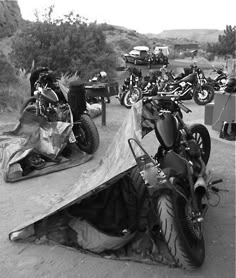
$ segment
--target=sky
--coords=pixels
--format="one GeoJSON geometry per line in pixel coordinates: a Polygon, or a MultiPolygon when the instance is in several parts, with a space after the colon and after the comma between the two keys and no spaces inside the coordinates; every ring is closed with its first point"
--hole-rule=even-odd
{"type": "Polygon", "coordinates": [[[22,18],[34,21],[35,19],[34,11],[37,10],[40,14],[51,5],[54,5],[54,18],[62,17],[72,11],[81,16],[86,18],[91,22],[105,23],[122,26],[134,30],[140,33],[152,33],[156,34],[160,33],[164,30],[175,29],[216,29],[223,30],[229,25],[236,26],[236,0],[230,0],[219,1],[215,0],[164,0],[148,0],[144,1],[140,0],[119,0],[115,1],[111,0],[25,0],[17,0],[21,10],[22,18]]]}

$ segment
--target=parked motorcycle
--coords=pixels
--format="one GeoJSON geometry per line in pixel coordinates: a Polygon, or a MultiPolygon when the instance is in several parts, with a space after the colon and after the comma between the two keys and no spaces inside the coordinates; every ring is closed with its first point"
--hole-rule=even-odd
{"type": "Polygon", "coordinates": [[[204,82],[202,82],[204,75],[201,69],[200,70],[197,66],[193,66],[192,69],[193,72],[182,78],[178,80],[167,82],[166,83],[163,89],[164,92],[169,92],[173,94],[181,96],[182,101],[183,100],[189,100],[193,99],[198,105],[206,105],[206,104],[211,102],[214,98],[214,90],[212,86],[208,84],[204,84],[204,82]]]}
{"type": "MultiPolygon", "coordinates": [[[[154,242],[158,243],[158,239],[162,238],[165,242],[170,254],[177,266],[188,268],[195,268],[201,266],[204,261],[205,255],[205,249],[202,225],[209,204],[213,206],[212,197],[217,195],[218,189],[212,185],[223,181],[221,179],[213,181],[211,173],[206,171],[206,166],[210,157],[211,145],[210,135],[206,127],[201,124],[195,124],[188,126],[184,123],[181,110],[187,113],[192,112],[180,100],[180,96],[172,95],[150,97],[143,100],[144,109],[151,112],[152,117],[148,117],[142,120],[150,122],[146,125],[150,132],[153,128],[160,145],[154,157],[151,157],[139,143],[134,138],[130,138],[128,142],[137,164],[133,170],[140,174],[147,188],[148,196],[149,219],[148,228],[151,232],[154,242]],[[141,153],[134,147],[137,144],[141,153]]],[[[136,178],[138,183],[139,174],[136,178]]]]}
{"type": "Polygon", "coordinates": [[[224,88],[224,91],[228,93],[236,93],[236,79],[235,77],[232,77],[228,78],[228,79],[224,88]]]}
{"type": "Polygon", "coordinates": [[[212,86],[213,86],[213,87],[215,91],[220,91],[218,90],[224,89],[225,86],[228,79],[228,75],[222,70],[224,69],[216,69],[213,64],[212,68],[213,66],[213,72],[217,73],[217,76],[213,79],[210,77],[209,76],[206,80],[206,82],[212,86]]]}
{"type": "Polygon", "coordinates": [[[76,82],[72,82],[69,89],[59,82],[57,80],[51,71],[39,69],[32,74],[31,83],[31,97],[25,101],[21,109],[21,113],[27,111],[45,119],[50,122],[57,121],[69,122],[73,124],[73,134],[70,139],[75,142],[81,150],[89,154],[91,154],[97,151],[99,144],[99,134],[95,124],[87,112],[85,96],[85,89],[83,84],[76,82]]]}
{"type": "Polygon", "coordinates": [[[129,68],[130,75],[124,81],[124,82],[119,91],[117,97],[119,100],[121,105],[123,105],[127,108],[131,108],[132,104],[136,103],[137,101],[141,99],[142,95],[142,94],[141,90],[139,86],[142,78],[142,74],[141,71],[140,71],[135,68],[131,68],[130,70],[129,68]]]}

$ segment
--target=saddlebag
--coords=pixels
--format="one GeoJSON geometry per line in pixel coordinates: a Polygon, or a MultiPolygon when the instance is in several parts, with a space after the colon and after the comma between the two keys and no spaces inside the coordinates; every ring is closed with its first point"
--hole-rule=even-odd
{"type": "Polygon", "coordinates": [[[79,81],[74,81],[70,83],[68,95],[68,102],[70,106],[75,120],[78,120],[80,116],[86,109],[85,87],[84,84],[79,81]]]}

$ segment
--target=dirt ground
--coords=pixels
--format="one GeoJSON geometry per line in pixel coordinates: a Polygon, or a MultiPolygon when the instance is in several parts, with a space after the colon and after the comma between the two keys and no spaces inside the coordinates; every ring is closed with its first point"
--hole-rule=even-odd
{"type": "MultiPolygon", "coordinates": [[[[0,175],[0,277],[5,278],[75,278],[151,278],[168,277],[185,278],[189,277],[196,278],[235,278],[235,143],[223,140],[218,138],[219,134],[208,126],[212,139],[212,151],[208,167],[213,170],[215,179],[222,178],[224,182],[218,186],[229,191],[220,192],[220,204],[216,207],[210,207],[206,215],[204,226],[206,253],[205,261],[202,267],[193,271],[189,271],[177,268],[170,268],[165,265],[150,265],[132,262],[104,259],[85,254],[59,246],[37,245],[30,243],[17,243],[8,241],[8,233],[19,225],[31,219],[35,215],[49,207],[62,196],[64,192],[78,180],[83,171],[96,166],[114,137],[119,127],[125,118],[129,110],[119,104],[116,98],[112,96],[111,103],[107,105],[107,126],[101,126],[101,116],[94,119],[99,131],[101,141],[99,149],[92,160],[80,166],[44,176],[15,183],[5,183],[0,175]]],[[[187,101],[186,105],[194,112],[190,115],[184,115],[186,122],[204,122],[204,107],[198,106],[191,101],[187,101]]],[[[1,131],[11,128],[13,124],[17,122],[17,114],[1,113],[0,118],[0,125],[1,131]]],[[[155,154],[157,141],[153,133],[144,140],[144,145],[151,154],[155,154]]]]}

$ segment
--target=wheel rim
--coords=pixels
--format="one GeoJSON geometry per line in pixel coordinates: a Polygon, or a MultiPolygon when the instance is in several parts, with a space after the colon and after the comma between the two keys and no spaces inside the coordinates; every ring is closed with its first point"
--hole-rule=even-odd
{"type": "Polygon", "coordinates": [[[86,146],[85,147],[89,145],[89,140],[87,140],[88,136],[86,136],[86,130],[84,130],[82,126],[79,125],[77,126],[78,132],[76,136],[76,138],[80,145],[86,146]]]}
{"type": "Polygon", "coordinates": [[[185,210],[187,223],[188,227],[192,234],[197,239],[201,240],[203,236],[202,234],[201,223],[197,222],[195,217],[193,217],[193,213],[192,206],[189,204],[187,204],[185,210]]]}
{"type": "Polygon", "coordinates": [[[178,199],[177,206],[177,214],[180,220],[181,224],[183,228],[183,233],[188,241],[188,243],[191,247],[198,246],[198,244],[203,238],[202,230],[201,226],[201,222],[197,222],[196,219],[196,212],[194,212],[191,202],[186,202],[186,200],[181,197],[178,199]]]}
{"type": "Polygon", "coordinates": [[[194,139],[198,145],[201,151],[202,156],[206,155],[205,154],[204,148],[204,144],[203,139],[200,133],[196,132],[193,132],[192,135],[194,139]]]}
{"type": "Polygon", "coordinates": [[[133,90],[132,92],[131,90],[127,98],[127,104],[130,105],[134,104],[135,103],[139,100],[139,92],[137,90],[133,90]]]}
{"type": "Polygon", "coordinates": [[[202,89],[199,93],[198,91],[198,97],[200,101],[203,101],[207,99],[209,94],[209,93],[206,89],[202,89]]]}

